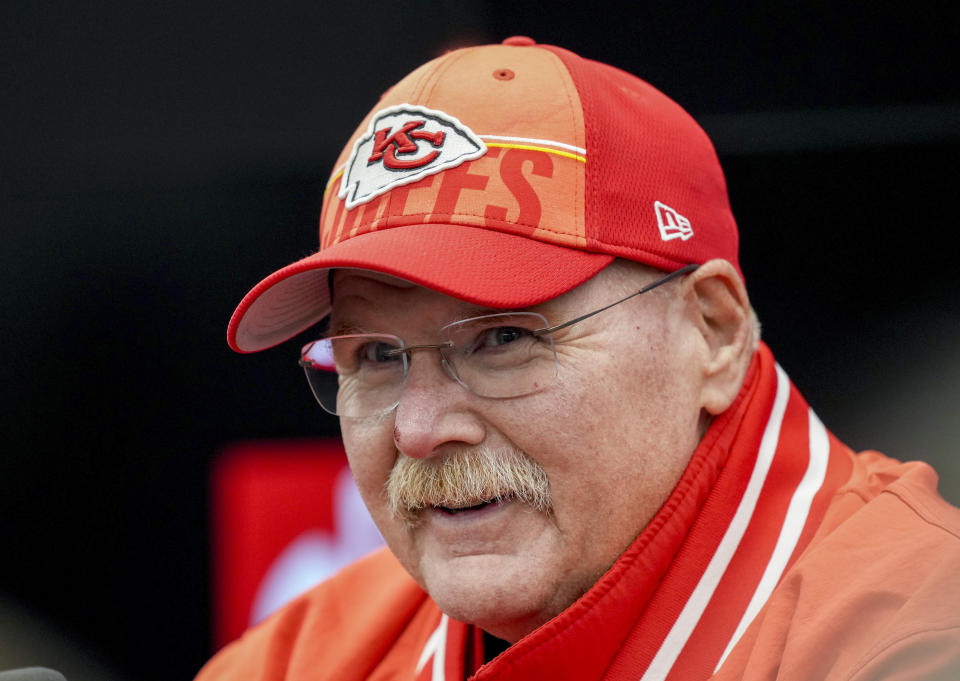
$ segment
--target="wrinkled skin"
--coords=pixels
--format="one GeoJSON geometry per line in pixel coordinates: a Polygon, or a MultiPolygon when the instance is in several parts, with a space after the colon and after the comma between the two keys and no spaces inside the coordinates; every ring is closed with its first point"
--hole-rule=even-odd
{"type": "MultiPolygon", "coordinates": [[[[750,357],[745,320],[749,306],[739,278],[728,264],[707,267],[554,334],[561,369],[557,382],[532,395],[507,400],[473,396],[443,372],[437,351],[414,352],[399,407],[384,417],[341,421],[349,462],[362,495],[388,545],[412,576],[450,617],[477,625],[495,636],[513,642],[564,610],[596,582],[651,519],[674,487],[713,414],[721,413],[735,397],[750,357]],[[553,501],[553,513],[542,513],[511,501],[456,515],[429,508],[414,528],[390,514],[382,488],[398,457],[437,457],[481,445],[522,450],[546,470],[553,501]]],[[[435,343],[437,330],[446,323],[492,311],[395,279],[358,270],[337,271],[332,328],[397,334],[406,344],[435,343]]],[[[554,325],[606,305],[656,279],[662,272],[620,261],[565,295],[532,308],[554,325]]]]}

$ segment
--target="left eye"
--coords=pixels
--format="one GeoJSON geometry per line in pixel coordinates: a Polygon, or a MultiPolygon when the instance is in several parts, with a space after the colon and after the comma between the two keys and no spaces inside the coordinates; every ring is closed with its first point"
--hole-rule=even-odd
{"type": "Polygon", "coordinates": [[[488,329],[481,333],[477,340],[476,347],[478,348],[503,346],[523,340],[531,337],[531,333],[527,330],[519,327],[501,326],[488,329]]]}

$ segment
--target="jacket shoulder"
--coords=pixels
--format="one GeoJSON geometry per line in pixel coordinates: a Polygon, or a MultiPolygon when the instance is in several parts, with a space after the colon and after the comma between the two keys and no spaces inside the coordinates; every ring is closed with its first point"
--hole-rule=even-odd
{"type": "Polygon", "coordinates": [[[295,599],[216,654],[198,674],[195,681],[217,681],[240,678],[262,681],[305,679],[364,679],[383,657],[426,600],[426,596],[387,549],[383,549],[348,566],[327,580],[295,599]]]}
{"type": "Polygon", "coordinates": [[[717,678],[760,679],[776,668],[781,679],[814,678],[832,680],[960,678],[960,512],[936,493],[937,477],[932,468],[920,462],[901,463],[870,451],[857,456],[851,480],[838,490],[816,536],[787,572],[717,678]]]}

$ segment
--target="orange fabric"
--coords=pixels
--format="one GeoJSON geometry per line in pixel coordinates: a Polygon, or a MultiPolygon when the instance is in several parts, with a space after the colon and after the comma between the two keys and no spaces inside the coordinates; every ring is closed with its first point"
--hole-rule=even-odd
{"type": "Polygon", "coordinates": [[[410,578],[389,552],[382,550],[342,571],[318,588],[295,600],[260,626],[253,628],[225,649],[203,669],[197,679],[310,679],[314,678],[350,680],[412,678],[413,666],[426,638],[435,627],[440,615],[436,608],[424,607],[428,602],[425,594],[410,578]]]}
{"type": "Polygon", "coordinates": [[[917,462],[902,464],[873,451],[857,455],[852,477],[836,496],[812,544],[783,581],[716,677],[717,681],[783,679],[831,679],[855,681],[925,679],[960,679],[960,512],[936,495],[936,474],[928,465],[917,462]]]}
{"type": "Polygon", "coordinates": [[[716,680],[828,679],[832,681],[960,679],[960,512],[936,496],[936,475],[925,463],[899,463],[871,451],[856,456],[823,428],[762,345],[736,403],[711,426],[665,506],[597,584],[569,608],[477,671],[475,630],[444,617],[386,550],[359,562],[291,604],[220,653],[201,671],[197,681],[222,681],[241,678],[262,681],[386,679],[459,681],[469,672],[476,681],[535,679],[716,680]],[[729,536],[762,464],[766,445],[771,458],[749,522],[690,628],[677,644],[675,636],[729,536]],[[776,584],[717,672],[717,664],[762,583],[803,491],[803,480],[821,480],[806,500],[809,510],[795,525],[776,584]],[[823,469],[811,476],[818,455],[823,469]]]}
{"type": "Polygon", "coordinates": [[[491,45],[483,50],[460,50],[449,53],[417,69],[387,91],[375,108],[363,120],[335,163],[334,178],[346,166],[357,139],[368,132],[375,115],[387,107],[409,103],[450,113],[486,141],[490,149],[480,159],[396,190],[358,211],[343,210],[342,198],[334,198],[341,184],[333,181],[325,199],[320,225],[321,244],[325,249],[342,240],[394,225],[435,223],[488,226],[498,230],[527,235],[538,230],[537,239],[583,249],[586,243],[584,216],[584,123],[575,84],[557,56],[546,50],[491,45]],[[505,80],[493,75],[508,65],[512,76],[505,80]],[[529,171],[521,173],[520,165],[528,163],[529,171]],[[467,94],[463,90],[463,83],[471,83],[467,94]]]}

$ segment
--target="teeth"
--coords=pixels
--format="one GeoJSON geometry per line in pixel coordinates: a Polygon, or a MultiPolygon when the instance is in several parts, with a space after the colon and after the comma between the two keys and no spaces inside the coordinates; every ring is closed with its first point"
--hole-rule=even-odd
{"type": "Polygon", "coordinates": [[[441,509],[449,513],[457,513],[462,511],[478,509],[488,505],[494,502],[488,501],[482,501],[478,503],[473,505],[454,507],[440,506],[441,509]]]}

